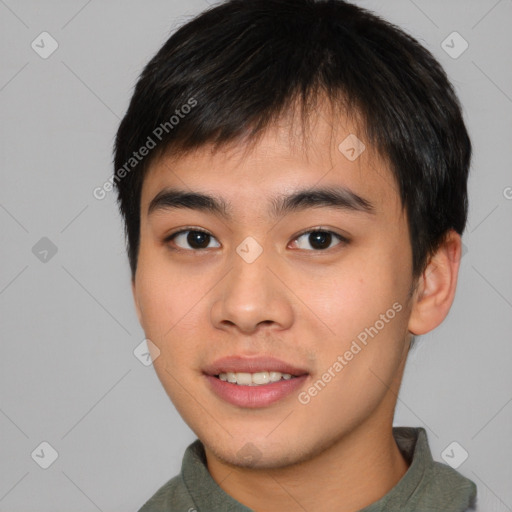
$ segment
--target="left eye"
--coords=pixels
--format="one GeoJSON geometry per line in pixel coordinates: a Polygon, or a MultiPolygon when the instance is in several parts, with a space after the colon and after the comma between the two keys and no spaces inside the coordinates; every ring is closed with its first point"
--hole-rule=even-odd
{"type": "Polygon", "coordinates": [[[324,250],[328,249],[332,247],[332,242],[336,239],[340,242],[348,242],[347,239],[331,231],[323,230],[312,230],[304,233],[295,239],[296,242],[302,238],[305,239],[301,242],[297,242],[298,249],[308,249],[307,245],[309,244],[311,246],[316,250],[324,250]]]}

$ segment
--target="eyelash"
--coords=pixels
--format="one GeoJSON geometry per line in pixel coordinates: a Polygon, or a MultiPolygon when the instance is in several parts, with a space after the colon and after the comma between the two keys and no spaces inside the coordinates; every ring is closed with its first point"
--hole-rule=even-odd
{"type": "MultiPolygon", "coordinates": [[[[308,252],[316,252],[321,253],[329,251],[340,245],[345,245],[349,243],[349,239],[331,230],[320,228],[316,228],[304,231],[297,235],[293,240],[294,241],[303,236],[312,233],[327,233],[332,235],[342,243],[325,249],[319,249],[305,250],[308,252]]],[[[206,234],[215,239],[213,235],[207,231],[199,228],[191,227],[186,227],[169,235],[164,239],[164,243],[168,244],[175,239],[178,235],[189,232],[198,232],[206,234]]],[[[180,247],[171,247],[172,250],[186,252],[202,252],[208,250],[208,248],[198,249],[184,249],[180,247]]],[[[302,251],[306,249],[298,249],[302,251]]]]}

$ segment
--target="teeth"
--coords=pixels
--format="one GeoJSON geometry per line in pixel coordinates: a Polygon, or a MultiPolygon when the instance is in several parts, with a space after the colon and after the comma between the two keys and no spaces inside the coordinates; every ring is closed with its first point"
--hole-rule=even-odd
{"type": "Polygon", "coordinates": [[[282,376],[283,375],[279,372],[277,372],[271,371],[273,372],[269,372],[269,379],[271,382],[275,382],[280,380],[282,376]]]}
{"type": "Polygon", "coordinates": [[[244,385],[251,385],[252,383],[252,377],[250,373],[236,373],[235,375],[237,384],[244,385]]]}
{"type": "Polygon", "coordinates": [[[262,372],[253,373],[239,372],[236,373],[232,372],[221,373],[217,376],[220,380],[241,385],[246,385],[251,386],[262,385],[278,381],[282,379],[287,380],[295,377],[290,374],[271,371],[270,372],[264,371],[262,372]]]}

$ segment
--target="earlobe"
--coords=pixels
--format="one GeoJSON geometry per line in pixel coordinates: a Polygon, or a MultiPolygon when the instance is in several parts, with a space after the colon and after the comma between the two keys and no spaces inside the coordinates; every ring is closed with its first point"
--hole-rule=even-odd
{"type": "Polygon", "coordinates": [[[418,285],[413,297],[412,309],[408,327],[409,332],[415,335],[425,334],[439,325],[446,317],[454,300],[461,254],[461,239],[459,234],[452,230],[448,233],[436,252],[430,259],[426,268],[418,279],[418,285]]]}

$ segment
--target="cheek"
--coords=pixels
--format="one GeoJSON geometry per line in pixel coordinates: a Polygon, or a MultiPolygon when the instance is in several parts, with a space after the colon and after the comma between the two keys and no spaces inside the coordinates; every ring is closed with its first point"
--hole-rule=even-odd
{"type": "Polygon", "coordinates": [[[306,292],[309,288],[307,303],[330,328],[332,334],[340,340],[345,340],[353,338],[364,328],[374,324],[394,303],[402,301],[407,282],[403,278],[403,272],[391,264],[392,258],[386,258],[381,255],[374,257],[359,254],[317,281],[304,284],[302,289],[306,292]]]}
{"type": "Polygon", "coordinates": [[[321,378],[329,370],[336,375],[322,399],[318,400],[315,405],[320,411],[329,409],[334,403],[343,403],[347,414],[361,413],[362,403],[367,408],[375,407],[395,377],[404,357],[404,341],[407,330],[407,306],[406,301],[409,282],[408,275],[410,268],[405,261],[400,260],[400,255],[389,250],[387,254],[383,251],[373,254],[369,251],[365,254],[360,253],[330,277],[323,281],[323,286],[316,288],[322,292],[315,295],[318,314],[330,328],[330,335],[316,340],[317,346],[315,352],[318,362],[316,379],[321,378]]]}
{"type": "Polygon", "coordinates": [[[184,304],[184,294],[186,294],[177,273],[171,273],[155,258],[150,258],[142,250],[139,256],[136,278],[136,295],[142,318],[141,323],[147,337],[151,339],[160,347],[166,336],[167,331],[178,321],[180,312],[180,304],[184,304]]]}
{"type": "Polygon", "coordinates": [[[136,290],[143,314],[149,327],[157,325],[164,322],[168,324],[179,317],[180,312],[186,305],[195,288],[189,273],[172,264],[165,250],[143,237],[141,241],[141,249],[139,254],[136,278],[136,290]]]}
{"type": "Polygon", "coordinates": [[[195,276],[173,267],[166,261],[159,257],[148,258],[143,255],[140,259],[136,277],[136,295],[141,313],[141,324],[146,336],[160,349],[160,356],[154,365],[157,372],[164,365],[173,371],[181,372],[191,355],[201,350],[200,342],[206,338],[197,331],[203,326],[207,326],[206,321],[205,301],[201,301],[210,287],[204,275],[195,276]]]}

